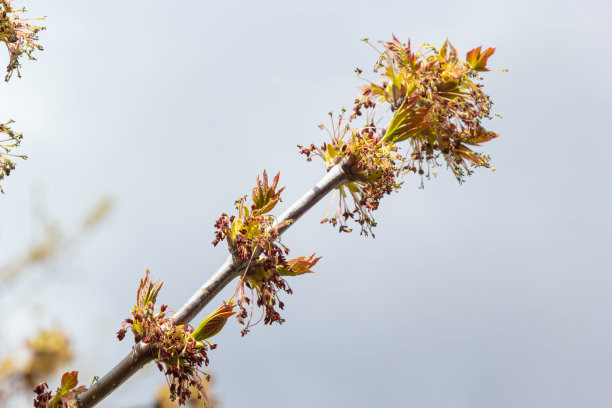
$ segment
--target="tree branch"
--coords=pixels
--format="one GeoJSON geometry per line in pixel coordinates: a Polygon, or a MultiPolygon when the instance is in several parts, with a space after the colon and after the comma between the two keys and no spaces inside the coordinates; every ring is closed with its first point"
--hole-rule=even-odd
{"type": "MultiPolygon", "coordinates": [[[[93,384],[89,390],[79,396],[78,407],[83,408],[94,407],[146,364],[154,359],[154,351],[151,345],[140,342],[133,347],[130,353],[103,377],[93,384]]],[[[280,234],[284,233],[296,221],[331,191],[349,180],[350,168],[352,161],[349,156],[330,169],[326,175],[299,199],[278,217],[275,226],[283,225],[278,229],[280,234]]],[[[246,263],[234,265],[230,255],[212,277],[192,295],[190,299],[174,314],[174,322],[187,324],[227,285],[245,269],[246,263]]]]}

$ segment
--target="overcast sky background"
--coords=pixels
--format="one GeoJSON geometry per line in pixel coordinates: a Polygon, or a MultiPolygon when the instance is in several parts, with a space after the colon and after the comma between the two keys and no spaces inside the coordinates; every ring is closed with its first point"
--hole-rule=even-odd
{"type": "MultiPolygon", "coordinates": [[[[216,391],[225,407],[304,407],[601,408],[612,406],[612,288],[610,154],[612,147],[609,126],[612,61],[609,18],[612,8],[607,2],[394,2],[390,1],[286,2],[119,1],[87,2],[37,0],[25,2],[31,17],[48,15],[37,62],[24,61],[23,77],[1,85],[0,111],[25,137],[19,152],[29,156],[3,184],[6,194],[0,198],[0,265],[22,253],[41,233],[42,214],[57,220],[65,232],[75,227],[90,207],[104,195],[114,196],[116,208],[104,225],[53,262],[30,272],[31,277],[2,298],[2,354],[41,328],[58,323],[74,338],[77,356],[67,369],[80,370],[83,383],[106,372],[129,351],[129,341],[117,342],[115,333],[133,305],[138,281],[147,268],[165,281],[159,300],[177,309],[227,257],[225,247],[212,248],[213,224],[221,213],[232,211],[234,199],[250,192],[257,173],[281,171],[281,184],[287,186],[278,214],[325,173],[322,162],[306,163],[295,146],[324,140],[316,124],[327,120],[327,112],[351,104],[357,92],[356,66],[370,73],[377,55],[359,39],[388,40],[393,32],[402,40],[440,45],[447,36],[462,54],[479,44],[498,48],[489,65],[510,70],[485,73],[485,88],[502,117],[485,124],[502,136],[484,146],[497,171],[480,170],[461,187],[446,170],[420,190],[418,178],[407,178],[402,191],[384,199],[377,216],[376,239],[342,234],[318,222],[327,212],[327,198],[282,237],[296,256],[317,252],[322,257],[315,274],[290,280],[295,294],[284,297],[286,325],[256,328],[243,339],[234,320],[215,339],[220,348],[210,353],[216,391]]],[[[126,408],[152,401],[153,388],[165,381],[152,365],[115,392],[101,407],[126,408]]]]}

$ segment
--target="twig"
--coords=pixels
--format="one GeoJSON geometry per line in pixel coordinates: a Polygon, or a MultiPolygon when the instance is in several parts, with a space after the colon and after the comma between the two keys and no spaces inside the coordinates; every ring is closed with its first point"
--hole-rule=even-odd
{"type": "MultiPolygon", "coordinates": [[[[139,342],[133,348],[129,354],[104,376],[94,383],[88,391],[80,395],[78,406],[82,408],[94,407],[146,364],[154,359],[151,345],[139,342]]],[[[279,234],[283,233],[296,221],[331,191],[349,180],[350,168],[352,164],[351,158],[347,158],[329,170],[327,174],[313,187],[278,217],[275,226],[279,226],[279,234]]],[[[191,296],[191,298],[174,314],[174,322],[187,324],[226,286],[246,268],[246,263],[234,265],[231,254],[213,276],[191,296]]]]}

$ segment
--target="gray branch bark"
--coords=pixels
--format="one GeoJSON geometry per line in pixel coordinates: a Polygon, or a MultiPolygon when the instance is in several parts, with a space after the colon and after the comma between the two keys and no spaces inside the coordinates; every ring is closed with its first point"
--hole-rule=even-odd
{"type": "MultiPolygon", "coordinates": [[[[145,365],[154,359],[151,345],[139,342],[132,349],[128,355],[124,358],[104,376],[94,383],[88,391],[80,395],[78,404],[80,408],[92,408],[105,398],[145,365]]],[[[350,158],[344,160],[329,170],[325,176],[277,218],[276,226],[281,225],[287,221],[291,222],[283,226],[278,230],[282,234],[302,216],[331,191],[349,180],[350,168],[352,163],[350,158]]],[[[191,297],[174,315],[174,322],[187,324],[227,285],[244,271],[246,264],[234,265],[230,255],[212,277],[194,293],[191,297]]]]}

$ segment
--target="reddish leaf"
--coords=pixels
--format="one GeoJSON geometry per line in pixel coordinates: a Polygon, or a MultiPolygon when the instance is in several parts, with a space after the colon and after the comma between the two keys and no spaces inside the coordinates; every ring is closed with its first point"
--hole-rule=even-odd
{"type": "Polygon", "coordinates": [[[262,214],[271,211],[280,200],[280,195],[285,188],[284,187],[277,191],[276,190],[279,180],[279,172],[274,178],[272,184],[269,185],[267,173],[264,169],[263,176],[263,183],[257,175],[257,185],[252,192],[252,200],[256,209],[260,209],[262,214]]]}
{"type": "Polygon", "coordinates": [[[454,62],[458,61],[458,52],[456,48],[446,39],[444,43],[440,49],[440,54],[445,60],[449,61],[454,62]]]}
{"type": "Polygon", "coordinates": [[[500,136],[496,133],[491,131],[488,131],[482,127],[480,127],[476,129],[475,134],[476,132],[475,137],[470,140],[465,143],[467,143],[471,145],[478,145],[485,142],[489,141],[500,136]]]}
{"type": "Polygon", "coordinates": [[[139,287],[137,293],[137,307],[146,307],[149,302],[155,304],[157,296],[160,290],[163,285],[163,282],[159,283],[159,279],[152,283],[150,279],[150,272],[151,271],[147,270],[145,279],[141,278],[139,287]]]}
{"type": "Polygon", "coordinates": [[[301,275],[307,273],[315,273],[311,269],[322,257],[315,257],[315,252],[311,255],[306,257],[301,257],[289,260],[287,263],[287,268],[281,268],[279,273],[284,276],[294,276],[301,275]]]}
{"type": "Polygon", "coordinates": [[[486,67],[487,61],[490,56],[495,52],[495,48],[488,48],[481,53],[482,46],[480,46],[471,50],[467,53],[466,58],[467,62],[477,71],[490,71],[486,67]]]}
{"type": "Polygon", "coordinates": [[[70,390],[76,387],[78,383],[78,371],[74,371],[70,372],[67,372],[63,374],[61,381],[61,388],[66,391],[70,390]]]}

